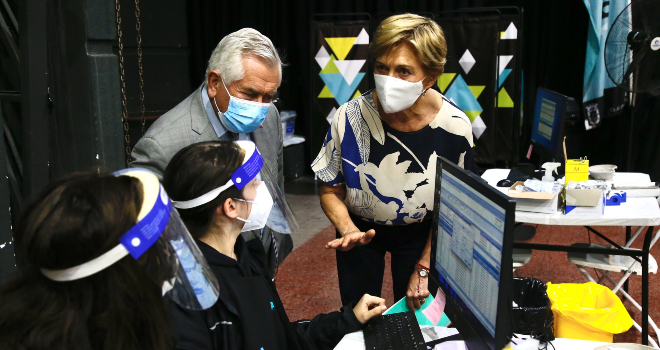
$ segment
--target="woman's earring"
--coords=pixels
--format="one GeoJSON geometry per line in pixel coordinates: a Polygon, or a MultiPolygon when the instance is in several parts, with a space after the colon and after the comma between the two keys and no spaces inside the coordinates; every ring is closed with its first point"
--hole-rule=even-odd
{"type": "Polygon", "coordinates": [[[424,90],[422,94],[422,96],[426,96],[426,94],[428,90],[429,89],[425,90],[424,90]]]}

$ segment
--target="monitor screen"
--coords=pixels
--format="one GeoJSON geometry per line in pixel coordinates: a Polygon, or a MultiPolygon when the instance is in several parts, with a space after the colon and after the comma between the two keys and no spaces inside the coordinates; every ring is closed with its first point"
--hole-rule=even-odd
{"type": "Polygon", "coordinates": [[[503,346],[511,326],[509,314],[501,311],[511,307],[508,289],[511,283],[500,283],[512,279],[511,257],[513,241],[512,237],[515,202],[479,179],[441,158],[437,169],[436,186],[436,203],[434,215],[432,270],[431,276],[444,292],[447,300],[446,312],[471,349],[494,349],[503,346]]]}
{"type": "Polygon", "coordinates": [[[539,88],[537,94],[534,118],[532,129],[531,140],[542,146],[554,157],[557,153],[559,144],[560,144],[562,135],[562,125],[567,97],[563,95],[547,90],[539,88]]]}

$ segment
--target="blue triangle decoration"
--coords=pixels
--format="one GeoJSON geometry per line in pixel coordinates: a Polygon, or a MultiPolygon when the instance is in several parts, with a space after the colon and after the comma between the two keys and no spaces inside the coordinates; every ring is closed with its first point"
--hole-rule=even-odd
{"type": "Polygon", "coordinates": [[[501,88],[502,85],[504,81],[505,81],[512,71],[512,69],[504,69],[500,75],[499,78],[499,87],[497,88],[501,88]]]}
{"type": "Polygon", "coordinates": [[[338,73],[322,73],[324,74],[319,74],[321,78],[328,87],[328,88],[335,98],[338,104],[342,105],[348,101],[357,88],[359,84],[364,77],[366,73],[358,73],[356,77],[353,81],[351,85],[348,85],[342,74],[338,73]]]}
{"type": "Polygon", "coordinates": [[[483,111],[483,109],[466,83],[463,78],[462,75],[458,74],[452,85],[448,89],[445,94],[445,97],[454,101],[458,107],[464,111],[483,111]]]}

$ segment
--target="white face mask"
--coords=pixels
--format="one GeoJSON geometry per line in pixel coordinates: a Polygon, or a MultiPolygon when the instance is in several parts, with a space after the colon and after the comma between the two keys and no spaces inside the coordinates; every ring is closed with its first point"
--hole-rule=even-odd
{"type": "Polygon", "coordinates": [[[414,83],[385,75],[374,74],[374,77],[379,104],[382,106],[384,111],[389,114],[401,111],[408,108],[413,105],[418,98],[422,93],[424,88],[422,83],[424,79],[418,82],[414,83]]]}
{"type": "Polygon", "coordinates": [[[236,199],[238,200],[253,204],[249,215],[247,219],[243,219],[237,216],[238,220],[245,222],[241,232],[245,232],[249,231],[262,229],[266,224],[271,210],[273,206],[273,200],[264,181],[257,187],[255,200],[251,200],[236,199]]]}

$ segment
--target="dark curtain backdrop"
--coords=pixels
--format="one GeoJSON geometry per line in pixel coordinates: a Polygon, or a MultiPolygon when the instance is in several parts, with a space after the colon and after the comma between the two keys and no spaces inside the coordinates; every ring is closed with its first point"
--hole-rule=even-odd
{"type": "MultiPolygon", "coordinates": [[[[207,61],[212,51],[223,36],[244,27],[252,27],[269,37],[280,51],[286,66],[284,70],[278,108],[296,110],[298,114],[296,133],[303,135],[310,134],[308,119],[312,104],[309,98],[311,64],[315,64],[309,55],[310,35],[310,22],[314,14],[368,12],[372,17],[381,19],[390,14],[408,12],[437,14],[466,7],[517,6],[524,10],[523,40],[523,122],[520,143],[520,155],[522,161],[529,145],[531,127],[536,89],[542,87],[570,96],[581,102],[588,24],[588,14],[582,1],[568,0],[539,1],[535,0],[451,0],[429,1],[386,0],[320,1],[298,0],[250,0],[234,1],[197,0],[187,1],[191,88],[199,86],[203,79],[207,61]]],[[[600,128],[574,136],[582,139],[580,151],[585,152],[594,163],[614,163],[623,166],[625,162],[627,138],[621,131],[627,128],[629,115],[611,119],[600,128]]],[[[659,152],[642,152],[640,156],[648,157],[645,161],[638,161],[636,170],[650,172],[654,159],[660,160],[659,152]]],[[[657,138],[641,138],[634,144],[640,149],[658,149],[657,138]]],[[[317,155],[306,154],[307,163],[317,155]]],[[[660,172],[654,178],[660,178],[660,172]]]]}

